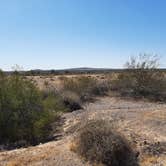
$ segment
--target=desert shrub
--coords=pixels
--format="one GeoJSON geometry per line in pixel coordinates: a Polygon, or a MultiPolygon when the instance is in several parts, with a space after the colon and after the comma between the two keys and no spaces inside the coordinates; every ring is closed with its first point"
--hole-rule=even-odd
{"type": "Polygon", "coordinates": [[[70,91],[76,94],[80,97],[80,100],[84,102],[87,101],[92,100],[95,95],[105,95],[108,90],[108,84],[105,83],[107,82],[100,82],[96,79],[92,77],[80,76],[81,77],[69,78],[63,78],[62,82],[63,86],[63,90],[66,91],[70,91]]]}
{"type": "Polygon", "coordinates": [[[89,92],[90,88],[92,85],[93,80],[89,79],[91,78],[85,77],[77,77],[73,78],[67,78],[63,79],[63,91],[69,91],[74,93],[79,96],[79,97],[82,101],[86,101],[91,99],[91,96],[89,96],[89,92]]]}
{"type": "Polygon", "coordinates": [[[84,127],[80,129],[79,133],[75,139],[75,141],[74,139],[75,144],[71,149],[80,155],[87,160],[93,163],[101,163],[108,166],[133,166],[137,165],[137,160],[134,152],[125,138],[116,131],[112,127],[109,122],[107,122],[102,120],[99,120],[95,121],[91,121],[87,123],[84,127]]]}
{"type": "Polygon", "coordinates": [[[50,96],[55,96],[56,97],[60,96],[59,93],[59,92],[56,87],[50,84],[47,85],[49,86],[44,87],[42,90],[42,95],[44,99],[50,96]]]}
{"type": "Polygon", "coordinates": [[[166,79],[164,73],[158,70],[157,68],[158,64],[158,59],[154,56],[148,55],[144,54],[146,55],[141,55],[137,58],[138,57],[132,57],[130,61],[126,63],[126,65],[127,69],[118,75],[117,79],[112,82],[112,89],[117,90],[123,95],[130,95],[136,97],[145,97],[150,99],[161,100],[165,100],[166,98],[166,79]]]}
{"type": "Polygon", "coordinates": [[[89,78],[85,76],[78,76],[80,77],[68,78],[67,77],[63,79],[63,81],[64,89],[71,90],[79,94],[83,93],[83,89],[84,91],[86,90],[90,87],[92,86],[95,81],[93,78],[89,78]]]}
{"type": "Polygon", "coordinates": [[[109,80],[105,80],[103,81],[97,81],[95,85],[95,86],[92,87],[92,94],[96,95],[97,96],[103,96],[107,94],[110,89],[110,84],[109,80]]]}
{"type": "Polygon", "coordinates": [[[131,73],[129,71],[125,71],[122,73],[116,74],[118,75],[115,79],[111,81],[111,90],[120,92],[120,94],[124,96],[125,95],[132,95],[134,93],[133,90],[135,86],[135,80],[133,80],[132,76],[131,78],[131,73]]]}
{"type": "Polygon", "coordinates": [[[2,71],[0,74],[0,142],[5,144],[17,142],[21,141],[27,144],[35,144],[45,140],[49,135],[51,128],[50,124],[55,120],[56,116],[52,110],[55,109],[56,105],[52,100],[52,98],[48,98],[43,101],[42,94],[34,84],[30,80],[22,78],[17,72],[10,76],[6,76],[2,71]]]}
{"type": "Polygon", "coordinates": [[[45,110],[47,111],[51,111],[56,113],[61,112],[66,112],[67,110],[67,108],[66,108],[64,103],[61,97],[62,96],[50,94],[47,94],[47,97],[44,97],[43,100],[43,105],[45,110]]]}
{"type": "Polygon", "coordinates": [[[49,86],[49,82],[48,81],[44,81],[44,86],[47,87],[49,86]]]}
{"type": "Polygon", "coordinates": [[[68,111],[72,111],[81,109],[82,107],[81,106],[82,102],[80,100],[79,96],[77,94],[70,91],[65,91],[61,94],[62,96],[62,98],[65,105],[68,109],[68,111]]]}
{"type": "Polygon", "coordinates": [[[53,107],[52,109],[56,110],[60,112],[68,112],[80,109],[82,108],[81,105],[82,104],[79,97],[76,93],[70,91],[58,90],[55,87],[49,86],[47,88],[43,89],[43,99],[46,106],[46,108],[53,107]]]}

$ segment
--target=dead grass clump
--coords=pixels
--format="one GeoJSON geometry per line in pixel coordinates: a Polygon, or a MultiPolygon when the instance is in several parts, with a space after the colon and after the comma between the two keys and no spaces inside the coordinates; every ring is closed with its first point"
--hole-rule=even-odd
{"type": "Polygon", "coordinates": [[[67,108],[69,108],[69,110],[73,111],[78,110],[82,108],[81,106],[81,102],[79,96],[77,94],[70,91],[64,91],[62,94],[62,98],[64,103],[67,108]]]}
{"type": "Polygon", "coordinates": [[[100,81],[100,82],[96,79],[91,77],[81,76],[80,77],[70,78],[64,78],[61,80],[63,85],[63,91],[70,91],[78,95],[81,101],[84,102],[92,100],[94,96],[104,95],[108,92],[109,88],[108,83],[107,85],[106,81],[100,81]]]}
{"type": "Polygon", "coordinates": [[[91,121],[84,126],[84,127],[80,129],[79,133],[72,144],[71,150],[73,150],[74,151],[87,160],[93,163],[101,163],[107,166],[136,166],[137,164],[137,160],[134,153],[126,139],[112,128],[112,125],[108,122],[101,120],[97,120],[99,121],[91,121]]]}
{"type": "Polygon", "coordinates": [[[97,81],[95,85],[92,89],[92,94],[96,95],[97,96],[102,96],[107,95],[107,93],[110,89],[110,85],[109,81],[105,80],[101,80],[103,81],[97,81]]]}

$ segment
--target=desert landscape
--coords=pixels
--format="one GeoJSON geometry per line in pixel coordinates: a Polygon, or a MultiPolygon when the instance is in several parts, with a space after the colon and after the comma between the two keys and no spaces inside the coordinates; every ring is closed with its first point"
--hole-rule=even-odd
{"type": "MultiPolygon", "coordinates": [[[[19,166],[30,165],[34,166],[45,165],[54,166],[52,165],[63,166],[86,166],[95,165],[95,163],[89,162],[77,154],[72,150],[74,146],[74,140],[80,128],[85,125],[89,121],[93,121],[102,120],[110,122],[118,132],[127,138],[135,152],[136,157],[140,166],[166,166],[166,105],[164,102],[156,101],[158,102],[150,101],[145,98],[144,99],[121,96],[114,91],[110,91],[103,95],[94,97],[94,100],[83,103],[82,108],[74,111],[63,113],[58,128],[54,134],[54,139],[48,142],[33,146],[11,150],[5,150],[1,149],[0,156],[0,165],[5,166],[19,166]]],[[[108,75],[102,74],[93,75],[84,74],[86,75],[40,76],[27,76],[28,80],[32,80],[40,89],[44,89],[48,88],[60,91],[63,87],[63,81],[67,79],[88,78],[97,80],[102,83],[110,81],[108,75]]],[[[104,165],[101,163],[96,163],[96,165],[104,165]]]]}
{"type": "Polygon", "coordinates": [[[5,0],[0,2],[0,166],[166,166],[166,46],[166,0],[161,0],[5,0]]]}

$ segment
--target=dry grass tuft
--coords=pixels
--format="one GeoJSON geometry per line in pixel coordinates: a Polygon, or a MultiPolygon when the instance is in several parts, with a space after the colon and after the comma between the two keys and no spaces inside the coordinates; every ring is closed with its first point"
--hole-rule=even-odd
{"type": "Polygon", "coordinates": [[[73,151],[77,153],[82,157],[91,162],[97,164],[101,163],[107,166],[137,166],[137,160],[134,152],[125,138],[113,129],[109,122],[103,121],[104,120],[99,120],[97,121],[91,121],[87,123],[84,127],[80,129],[79,133],[76,138],[75,136],[74,142],[71,143],[70,149],[73,151]]]}

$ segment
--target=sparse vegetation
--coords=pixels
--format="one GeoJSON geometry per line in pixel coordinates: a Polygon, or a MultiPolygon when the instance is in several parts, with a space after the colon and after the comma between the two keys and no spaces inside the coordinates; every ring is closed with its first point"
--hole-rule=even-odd
{"type": "Polygon", "coordinates": [[[108,92],[109,88],[109,84],[106,82],[100,82],[96,79],[92,77],[80,76],[81,77],[71,78],[64,78],[62,79],[63,83],[63,91],[70,91],[78,95],[81,101],[83,102],[87,101],[92,100],[94,96],[99,95],[104,95],[108,92]]]}
{"type": "Polygon", "coordinates": [[[50,137],[51,129],[51,123],[55,121],[59,113],[69,111],[77,110],[82,108],[82,103],[91,99],[96,95],[103,95],[107,90],[105,84],[100,84],[93,78],[84,77],[72,78],[62,78],[63,86],[63,90],[60,92],[47,81],[44,82],[44,88],[42,91],[38,89],[33,80],[27,79],[19,74],[19,72],[15,72],[9,76],[5,75],[5,73],[1,72],[0,77],[0,130],[2,131],[0,136],[0,144],[12,144],[17,142],[17,146],[22,146],[30,144],[36,144],[42,142],[50,137]]]}
{"type": "Polygon", "coordinates": [[[165,74],[157,69],[158,65],[158,60],[157,56],[153,56],[145,54],[143,55],[138,56],[140,57],[132,57],[130,61],[126,63],[126,65],[127,69],[118,75],[117,79],[114,80],[112,84],[112,89],[117,90],[121,95],[125,95],[137,97],[143,97],[148,98],[153,100],[166,101],[166,81],[165,74]]]}
{"type": "Polygon", "coordinates": [[[101,163],[107,166],[136,166],[137,164],[135,154],[126,139],[112,128],[112,125],[108,122],[101,120],[97,120],[99,121],[91,121],[87,123],[84,127],[80,129],[79,133],[75,139],[74,141],[75,145],[74,146],[72,145],[71,149],[83,157],[87,160],[92,162],[93,163],[101,163]]]}
{"type": "MultiPolygon", "coordinates": [[[[105,102],[93,107],[98,111],[90,114],[91,107],[95,103],[91,103],[89,109],[85,107],[88,111],[83,115],[75,113],[63,114],[65,112],[70,112],[84,108],[83,105],[85,102],[94,101],[95,97],[107,95],[108,91],[112,89],[124,96],[138,97],[142,97],[158,101],[166,101],[166,80],[165,73],[157,69],[158,63],[158,59],[154,56],[142,55],[137,58],[133,58],[128,62],[126,64],[126,69],[117,73],[112,73],[108,75],[78,75],[54,77],[53,75],[49,76],[38,76],[28,77],[17,72],[8,74],[1,72],[0,77],[0,149],[9,149],[38,144],[44,142],[57,138],[63,137],[61,125],[66,117],[67,121],[64,126],[64,131],[68,134],[76,134],[70,148],[88,162],[98,165],[115,166],[138,166],[137,159],[139,154],[145,153],[155,155],[161,155],[165,149],[158,142],[157,144],[149,143],[146,149],[143,143],[138,144],[135,135],[130,136],[124,135],[132,142],[132,146],[138,147],[141,146],[142,150],[139,149],[139,153],[135,153],[130,144],[123,135],[118,132],[110,122],[101,120],[88,120],[90,119],[94,119],[99,112],[98,109],[102,111],[103,120],[107,116],[103,116],[105,111],[110,111],[110,107],[114,109],[114,104],[105,108],[105,102]]],[[[122,116],[118,119],[125,119],[124,115],[114,115],[114,110],[111,114],[111,117],[122,116]]],[[[161,119],[154,123],[163,123],[161,119]]],[[[108,97],[106,97],[106,103],[111,101],[107,101],[108,97]]],[[[146,114],[146,118],[150,116],[146,114]]],[[[151,119],[147,122],[150,123],[151,119]]]]}
{"type": "MultiPolygon", "coordinates": [[[[159,111],[161,104],[164,111],[165,105],[158,103],[151,103],[150,106],[144,102],[130,101],[112,97],[99,98],[94,102],[83,107],[84,102],[94,101],[95,97],[106,95],[111,88],[117,91],[122,95],[136,97],[144,97],[160,101],[164,101],[163,95],[165,91],[164,88],[165,78],[161,70],[153,69],[141,69],[137,75],[139,69],[133,69],[133,67],[128,67],[127,69],[118,73],[112,73],[108,75],[88,75],[46,76],[21,76],[18,72],[8,75],[2,72],[0,79],[0,99],[2,107],[4,111],[0,110],[0,128],[2,132],[0,132],[0,150],[17,148],[23,146],[35,145],[41,142],[47,142],[53,139],[60,139],[61,145],[57,142],[50,143],[27,149],[25,154],[20,155],[19,153],[16,155],[21,161],[23,156],[28,164],[36,162],[36,157],[40,157],[40,162],[46,163],[49,155],[49,162],[53,164],[61,160],[62,165],[73,163],[73,165],[89,165],[89,163],[95,165],[109,165],[113,166],[122,165],[133,166],[137,165],[137,156],[141,165],[145,160],[147,155],[159,155],[153,162],[161,162],[165,150],[162,142],[152,142],[144,133],[157,140],[156,130],[160,131],[162,135],[164,131],[165,112],[161,110],[159,111]],[[158,86],[159,90],[157,88],[154,95],[149,88],[150,95],[145,94],[136,88],[136,82],[141,76],[144,81],[140,85],[144,85],[145,89],[149,87],[150,83],[144,84],[147,78],[151,80],[159,78],[157,82],[154,86],[158,86]],[[106,121],[96,121],[96,119],[102,119],[108,120],[112,119],[119,126],[118,130],[125,134],[125,137],[118,132],[110,122],[106,121]],[[135,154],[126,138],[131,141],[132,147],[139,149],[139,152],[135,154]],[[86,110],[78,113],[72,113],[62,114],[65,112],[71,112],[83,108],[86,110]],[[41,159],[41,150],[45,153],[47,159],[41,159]],[[77,157],[67,148],[69,143],[70,149],[77,153],[77,157]],[[57,144],[59,149],[57,154],[57,150],[46,151],[45,148],[52,149],[57,149],[57,144]],[[142,132],[139,126],[143,124],[146,126],[142,132]],[[72,157],[67,161],[63,161],[69,154],[72,157]],[[72,142],[65,136],[72,137],[75,136],[72,142]],[[144,117],[143,122],[136,117],[144,117]],[[154,109],[155,115],[149,110],[154,109]],[[163,87],[160,85],[162,77],[163,87]],[[18,87],[15,83],[18,78],[18,87]],[[29,162],[35,152],[34,158],[29,162]],[[153,71],[153,78],[150,71],[153,71]],[[147,132],[152,131],[154,126],[152,134],[147,132]],[[140,112],[138,108],[143,109],[140,112]],[[61,130],[64,129],[65,134],[61,130]],[[82,161],[83,157],[86,161],[82,161]],[[129,121],[126,125],[126,120],[129,121]],[[141,135],[140,138],[137,133],[141,135]],[[160,90],[161,86],[163,91],[160,90]],[[6,117],[5,121],[3,116],[6,117]],[[87,125],[83,125],[87,122],[87,125]],[[145,146],[144,142],[147,142],[145,146]],[[28,152],[29,158],[27,156],[28,152]]],[[[7,160],[14,158],[9,152],[7,160]]],[[[19,149],[15,151],[22,152],[19,149]]]]}
{"type": "Polygon", "coordinates": [[[61,95],[64,103],[67,108],[69,108],[70,111],[74,111],[82,108],[82,102],[81,102],[79,97],[76,93],[69,91],[64,91],[61,95]]]}

